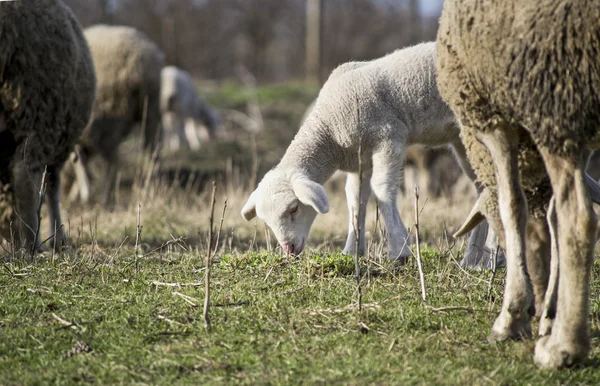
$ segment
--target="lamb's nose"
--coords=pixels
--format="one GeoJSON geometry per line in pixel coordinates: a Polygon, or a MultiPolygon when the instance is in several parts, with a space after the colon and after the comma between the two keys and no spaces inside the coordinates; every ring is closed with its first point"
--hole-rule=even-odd
{"type": "Polygon", "coordinates": [[[282,246],[285,252],[289,254],[293,254],[295,250],[295,247],[293,243],[290,244],[286,243],[282,243],[282,246]]]}

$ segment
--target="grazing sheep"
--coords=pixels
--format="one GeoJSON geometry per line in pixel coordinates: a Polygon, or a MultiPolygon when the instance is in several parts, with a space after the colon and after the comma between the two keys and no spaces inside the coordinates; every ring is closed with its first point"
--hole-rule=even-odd
{"type": "Polygon", "coordinates": [[[38,248],[40,241],[36,232],[39,228],[39,219],[36,212],[40,204],[39,187],[46,167],[46,196],[49,206],[50,232],[54,239],[54,246],[59,247],[65,240],[60,212],[60,171],[84,128],[88,124],[94,99],[96,81],[92,59],[80,25],[68,7],[58,0],[29,0],[0,3],[0,112],[0,213],[2,236],[8,240],[12,239],[9,229],[15,231],[15,240],[19,245],[32,251],[38,248]]]}
{"type": "Polygon", "coordinates": [[[191,150],[198,150],[202,141],[212,140],[221,126],[221,120],[217,112],[211,108],[199,95],[193,80],[189,73],[175,66],[167,66],[162,69],[161,76],[161,95],[160,106],[166,143],[169,149],[174,151],[178,150],[181,144],[186,144],[191,150]]]}
{"type": "Polygon", "coordinates": [[[394,52],[382,58],[367,62],[352,62],[341,65],[332,73],[320,92],[312,112],[303,124],[277,167],[267,173],[242,210],[243,217],[248,220],[258,216],[270,226],[285,251],[289,253],[299,253],[303,250],[312,223],[317,213],[325,213],[329,210],[328,198],[322,185],[337,169],[348,172],[346,191],[350,216],[348,237],[343,253],[354,253],[356,243],[353,220],[362,202],[359,218],[359,253],[365,253],[365,224],[366,204],[372,189],[379,204],[388,234],[388,258],[404,260],[410,253],[408,248],[409,236],[400,218],[396,204],[397,188],[407,146],[416,143],[435,145],[450,144],[468,175],[474,178],[458,135],[459,130],[452,112],[439,96],[435,82],[435,43],[425,43],[394,52]],[[359,147],[362,152],[363,173],[362,186],[359,186],[358,163],[359,147]]]}
{"type": "MultiPolygon", "coordinates": [[[[106,204],[111,200],[111,195],[115,184],[118,167],[118,146],[130,132],[135,124],[143,124],[144,144],[147,150],[154,151],[160,140],[160,76],[164,63],[164,56],[160,49],[141,32],[133,28],[120,26],[97,25],[86,29],[85,33],[93,58],[98,80],[98,87],[92,123],[84,132],[80,141],[79,158],[81,167],[85,170],[90,157],[98,154],[108,163],[108,168],[102,201],[106,204]]],[[[83,202],[90,197],[82,197],[83,202]]],[[[84,191],[90,191],[87,186],[84,191]]]]}
{"type": "Polygon", "coordinates": [[[530,334],[530,321],[534,300],[531,282],[526,263],[527,204],[524,193],[531,180],[548,178],[553,194],[550,200],[540,197],[548,206],[547,226],[550,236],[552,267],[546,301],[556,300],[555,315],[550,334],[539,339],[535,352],[535,363],[544,368],[558,368],[580,362],[589,353],[589,282],[597,222],[592,207],[592,196],[597,194],[597,185],[586,175],[585,168],[590,151],[598,146],[598,130],[600,126],[600,69],[597,65],[600,48],[600,8],[593,2],[550,0],[535,2],[524,0],[495,1],[489,0],[446,0],[441,18],[437,47],[438,82],[441,94],[454,110],[460,122],[469,157],[481,179],[494,178],[497,188],[499,217],[503,228],[507,259],[507,279],[502,310],[492,329],[492,340],[530,334]],[[491,161],[496,175],[488,177],[480,173],[478,163],[491,161]],[[476,142],[484,151],[468,148],[476,142]]]}

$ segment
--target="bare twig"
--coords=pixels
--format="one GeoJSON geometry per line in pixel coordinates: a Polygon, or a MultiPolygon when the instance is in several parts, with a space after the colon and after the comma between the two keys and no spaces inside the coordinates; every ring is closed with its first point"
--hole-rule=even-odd
{"type": "Polygon", "coordinates": [[[492,257],[492,271],[490,279],[488,283],[488,287],[486,295],[486,299],[490,299],[491,291],[493,286],[493,282],[495,278],[497,267],[497,258],[499,250],[499,246],[497,246],[495,251],[492,251],[493,256],[492,257]]]}
{"type": "Polygon", "coordinates": [[[37,249],[39,235],[41,224],[41,210],[45,193],[46,187],[47,165],[44,169],[39,190],[39,199],[38,206],[36,214],[37,219],[37,223],[35,231],[34,236],[33,242],[30,248],[30,256],[33,260],[33,258],[37,249]]]}
{"type": "Polygon", "coordinates": [[[228,200],[227,196],[224,201],[224,202],[221,219],[220,222],[216,238],[215,245],[212,257],[213,258],[215,257],[218,250],[220,237],[224,220],[225,213],[227,208],[228,200]]]}
{"type": "Polygon", "coordinates": [[[427,296],[424,275],[422,263],[420,247],[419,226],[419,207],[418,202],[419,196],[418,191],[418,187],[415,187],[415,224],[414,229],[415,227],[416,256],[418,267],[421,285],[422,293],[422,300],[427,304],[427,296]]]}
{"type": "Polygon", "coordinates": [[[212,190],[211,207],[209,221],[208,251],[206,256],[205,271],[205,295],[203,312],[203,316],[205,324],[205,329],[210,330],[209,310],[210,300],[210,275],[212,260],[211,249],[212,245],[213,233],[213,222],[214,210],[216,198],[216,184],[213,180],[212,185],[212,190]]]}
{"type": "Polygon", "coordinates": [[[56,314],[54,313],[52,313],[53,318],[57,320],[59,323],[68,328],[70,327],[71,328],[75,329],[79,326],[76,323],[67,321],[56,314]]]}
{"type": "Polygon", "coordinates": [[[198,306],[195,301],[195,299],[189,296],[179,292],[175,291],[173,291],[172,294],[179,297],[187,303],[194,307],[196,307],[198,306]]]}
{"type": "Polygon", "coordinates": [[[138,272],[138,263],[139,249],[141,241],[141,234],[142,230],[141,219],[141,204],[138,203],[137,214],[137,231],[135,247],[135,269],[136,275],[138,272]]]}
{"type": "Polygon", "coordinates": [[[431,311],[436,312],[461,311],[465,311],[470,313],[474,313],[474,309],[469,307],[461,306],[445,306],[447,307],[443,307],[437,308],[431,307],[427,308],[431,311]]]}
{"type": "Polygon", "coordinates": [[[157,286],[175,287],[196,286],[200,286],[204,284],[201,282],[184,283],[180,283],[174,282],[175,283],[167,282],[161,282],[155,280],[151,282],[151,284],[157,286]]]}
{"type": "Polygon", "coordinates": [[[355,254],[354,258],[355,262],[355,276],[357,288],[357,303],[359,312],[362,311],[362,298],[361,277],[359,257],[360,253],[359,249],[360,245],[360,236],[361,232],[359,220],[362,206],[362,176],[362,147],[363,146],[359,145],[358,154],[358,167],[359,183],[358,206],[358,213],[354,213],[354,222],[355,244],[355,254]]]}

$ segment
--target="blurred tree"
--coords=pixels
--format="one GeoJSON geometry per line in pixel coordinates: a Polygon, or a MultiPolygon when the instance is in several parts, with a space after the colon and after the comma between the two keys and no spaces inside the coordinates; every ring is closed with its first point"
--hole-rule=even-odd
{"type": "Polygon", "coordinates": [[[261,83],[305,78],[307,69],[306,37],[312,32],[323,37],[321,47],[317,52],[321,79],[326,79],[331,70],[341,63],[351,60],[366,60],[381,56],[398,48],[418,42],[435,38],[438,14],[433,14],[430,7],[425,15],[421,11],[422,3],[418,0],[321,0],[321,32],[316,32],[307,24],[306,15],[307,2],[316,0],[65,0],[84,26],[101,23],[130,25],[143,31],[164,50],[168,64],[176,64],[200,78],[219,79],[235,78],[239,67],[247,68],[261,83]]]}

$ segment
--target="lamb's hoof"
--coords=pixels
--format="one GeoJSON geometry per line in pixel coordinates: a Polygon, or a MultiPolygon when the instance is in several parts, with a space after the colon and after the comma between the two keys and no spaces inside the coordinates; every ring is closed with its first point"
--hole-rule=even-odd
{"type": "Polygon", "coordinates": [[[587,355],[589,351],[589,342],[585,345],[570,344],[563,339],[557,342],[553,335],[541,337],[538,341],[535,350],[534,361],[537,366],[546,369],[559,369],[565,367],[569,367],[582,361],[587,355]]]}
{"type": "MultiPolygon", "coordinates": [[[[342,252],[341,251],[342,255],[354,256],[356,253],[356,249],[354,248],[344,248],[344,250],[342,252]]],[[[363,256],[365,255],[365,251],[364,250],[360,250],[359,252],[359,256],[363,256]]]]}
{"type": "Polygon", "coordinates": [[[487,340],[491,342],[496,341],[503,341],[507,339],[518,340],[524,340],[532,337],[531,322],[531,317],[528,313],[523,313],[520,315],[513,315],[507,312],[502,312],[495,321],[487,340]]]}
{"type": "Polygon", "coordinates": [[[540,318],[539,325],[539,330],[538,335],[541,337],[545,336],[549,336],[551,333],[554,320],[554,319],[548,317],[543,314],[540,318]]]}

